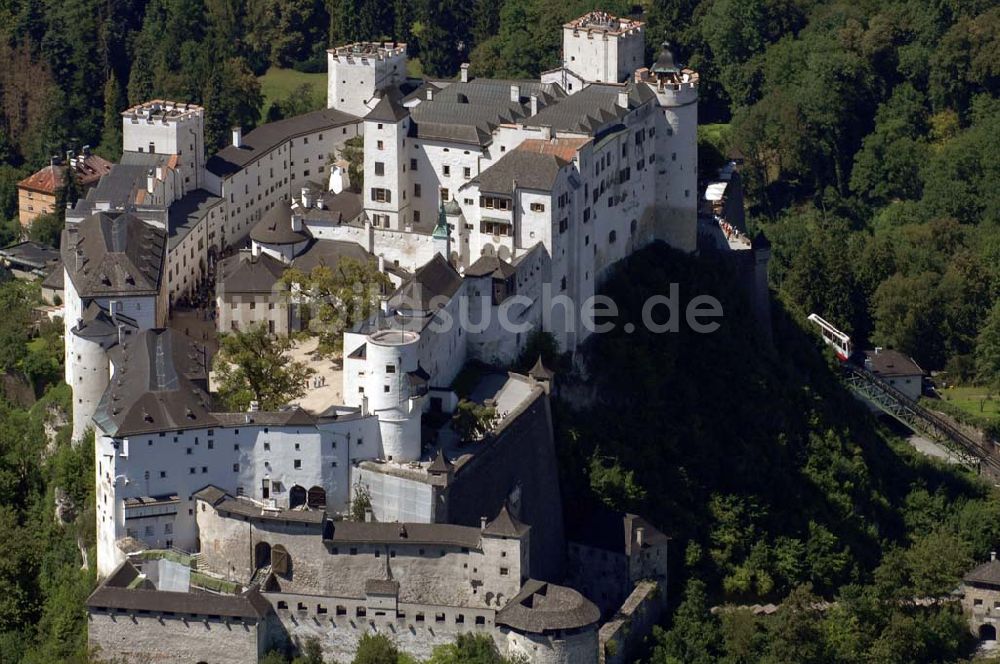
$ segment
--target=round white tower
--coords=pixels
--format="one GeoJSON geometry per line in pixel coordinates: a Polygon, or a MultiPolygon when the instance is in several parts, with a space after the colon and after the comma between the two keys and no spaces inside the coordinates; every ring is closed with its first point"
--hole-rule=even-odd
{"type": "Polygon", "coordinates": [[[383,453],[386,459],[399,462],[417,460],[421,452],[420,429],[423,391],[414,383],[418,373],[418,351],[419,334],[411,331],[381,330],[368,336],[364,393],[368,400],[368,407],[379,419],[383,453]]]}
{"type": "Polygon", "coordinates": [[[110,366],[106,350],[118,341],[118,328],[103,315],[87,321],[81,319],[67,337],[67,356],[73,367],[66,372],[73,392],[73,422],[72,439],[76,441],[81,440],[87,430],[92,424],[92,419],[110,379],[110,366]]]}
{"type": "Polygon", "coordinates": [[[650,71],[649,83],[657,97],[665,122],[657,125],[656,150],[657,203],[656,207],[657,237],[684,251],[693,252],[697,247],[697,169],[698,73],[676,63],[669,43],[664,43],[660,54],[650,71]]]}

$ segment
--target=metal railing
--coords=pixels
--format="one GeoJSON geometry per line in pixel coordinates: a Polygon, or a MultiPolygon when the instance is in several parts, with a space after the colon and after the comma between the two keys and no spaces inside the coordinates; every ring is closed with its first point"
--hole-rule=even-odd
{"type": "Polygon", "coordinates": [[[948,449],[961,463],[982,473],[986,472],[992,476],[1000,478],[1000,459],[997,459],[991,445],[973,439],[942,417],[925,408],[909,397],[868,371],[845,362],[843,366],[843,380],[848,387],[884,412],[915,431],[924,435],[948,449]]]}

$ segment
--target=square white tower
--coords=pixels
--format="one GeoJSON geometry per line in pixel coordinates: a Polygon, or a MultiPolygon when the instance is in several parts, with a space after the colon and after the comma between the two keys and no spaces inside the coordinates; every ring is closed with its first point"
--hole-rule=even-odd
{"type": "Polygon", "coordinates": [[[634,71],[643,66],[645,30],[644,23],[627,18],[622,18],[600,11],[594,11],[563,25],[563,67],[578,75],[586,82],[620,83],[626,81],[634,71]]]}
{"type": "Polygon", "coordinates": [[[328,107],[357,116],[364,116],[371,108],[370,103],[377,94],[399,84],[405,79],[407,65],[406,44],[357,42],[328,50],[328,107]]]}

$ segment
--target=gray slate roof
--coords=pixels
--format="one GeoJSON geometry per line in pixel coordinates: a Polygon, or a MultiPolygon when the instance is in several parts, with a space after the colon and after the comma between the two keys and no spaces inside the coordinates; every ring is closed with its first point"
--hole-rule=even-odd
{"type": "Polygon", "coordinates": [[[170,205],[168,212],[168,246],[171,250],[178,245],[186,236],[208,213],[212,207],[222,202],[222,198],[202,189],[197,189],[190,192],[170,205]]]}
{"type": "Polygon", "coordinates": [[[253,241],[265,244],[281,245],[298,243],[308,241],[312,236],[307,227],[303,225],[299,231],[293,230],[291,221],[292,217],[291,203],[286,199],[280,199],[253,227],[250,233],[250,237],[253,241]]]}
{"type": "Polygon", "coordinates": [[[159,291],[165,253],[166,236],[163,230],[151,225],[128,213],[100,212],[64,230],[62,240],[62,258],[73,284],[81,297],[125,295],[156,295],[159,291]]]}
{"type": "Polygon", "coordinates": [[[517,187],[543,191],[551,191],[562,168],[570,163],[552,153],[541,153],[519,148],[508,152],[496,162],[480,173],[475,180],[479,184],[480,192],[509,195],[513,194],[515,183],[517,187]]]}
{"type": "Polygon", "coordinates": [[[32,241],[25,241],[8,246],[0,250],[0,256],[15,266],[45,271],[53,268],[61,258],[58,249],[32,241]]]}
{"type": "Polygon", "coordinates": [[[898,351],[889,349],[884,349],[877,352],[871,351],[865,351],[866,363],[870,363],[871,371],[877,375],[886,377],[923,375],[924,371],[908,356],[898,351]]]}
{"type": "Polygon", "coordinates": [[[992,560],[978,566],[966,574],[963,578],[963,582],[991,586],[1000,588],[1000,560],[992,560]]]}
{"type": "Polygon", "coordinates": [[[335,269],[343,259],[348,258],[362,263],[366,261],[373,262],[378,260],[360,245],[354,242],[323,239],[313,241],[304,251],[293,259],[292,265],[308,274],[314,267],[323,266],[335,269]]]}
{"type": "Polygon", "coordinates": [[[474,527],[437,523],[391,523],[369,522],[335,521],[329,541],[333,544],[401,544],[451,546],[473,548],[480,548],[481,529],[474,527]]]}
{"type": "Polygon", "coordinates": [[[451,141],[483,146],[491,142],[493,129],[502,124],[509,124],[525,119],[530,113],[530,95],[537,96],[539,110],[565,97],[565,93],[556,85],[530,81],[476,79],[465,83],[454,83],[435,93],[432,100],[424,100],[411,111],[411,136],[422,139],[451,141]],[[511,85],[516,85],[520,88],[518,101],[511,101],[511,85]]]}
{"type": "Polygon", "coordinates": [[[268,254],[262,253],[258,256],[254,256],[248,251],[242,251],[237,254],[228,257],[219,262],[218,293],[224,297],[234,294],[253,293],[272,293],[287,267],[284,263],[268,254]]]}
{"type": "Polygon", "coordinates": [[[518,538],[524,535],[529,529],[529,527],[521,523],[511,515],[506,505],[504,505],[495,519],[488,523],[483,533],[487,535],[502,537],[513,537],[518,538]]]}
{"type": "Polygon", "coordinates": [[[323,109],[262,125],[242,136],[242,147],[227,146],[208,159],[206,163],[206,169],[217,176],[224,177],[238,171],[259,157],[268,153],[281,143],[290,138],[359,122],[359,118],[343,112],[332,109],[323,109]]]}
{"type": "Polygon", "coordinates": [[[391,90],[386,93],[369,113],[365,117],[365,121],[374,121],[379,122],[394,123],[398,122],[409,115],[409,110],[401,104],[401,95],[396,90],[391,90]]]}
{"type": "Polygon", "coordinates": [[[432,259],[416,270],[412,278],[402,285],[390,299],[390,305],[401,312],[412,312],[418,315],[433,313],[432,309],[441,308],[444,297],[450,299],[462,284],[462,278],[458,272],[437,252],[432,259]],[[435,302],[440,306],[432,307],[435,302]]]}
{"type": "Polygon", "coordinates": [[[263,618],[271,611],[269,603],[254,588],[240,595],[231,595],[197,592],[181,592],[146,589],[128,589],[128,584],[139,575],[133,565],[125,560],[116,571],[89,596],[86,602],[88,609],[114,609],[125,612],[137,611],[164,612],[193,615],[251,619],[258,620],[263,618]]]}
{"type": "Polygon", "coordinates": [[[600,618],[600,610],[578,592],[570,588],[540,581],[530,578],[522,587],[522,591],[497,613],[495,622],[512,628],[519,631],[539,634],[551,631],[573,629],[596,623],[600,618]]]}
{"type": "Polygon", "coordinates": [[[530,126],[549,126],[552,130],[597,135],[619,123],[626,113],[646,103],[655,100],[655,95],[648,85],[631,83],[624,86],[620,85],[595,83],[554,105],[545,108],[524,123],[530,126]],[[628,92],[628,109],[618,106],[618,96],[620,92],[628,92]]]}
{"type": "Polygon", "coordinates": [[[210,398],[206,392],[208,371],[206,349],[177,331],[168,328],[144,330],[114,348],[112,359],[119,368],[105,391],[94,415],[94,421],[107,435],[120,436],[217,425],[218,420],[209,412],[210,398]]]}

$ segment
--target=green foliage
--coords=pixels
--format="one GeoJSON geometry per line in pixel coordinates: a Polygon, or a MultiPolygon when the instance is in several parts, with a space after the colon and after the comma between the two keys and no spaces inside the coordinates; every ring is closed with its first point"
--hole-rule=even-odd
{"type": "Polygon", "coordinates": [[[461,441],[466,442],[482,440],[498,421],[498,413],[494,407],[474,402],[467,399],[461,399],[458,404],[452,417],[451,424],[461,441]]]}
{"type": "Polygon", "coordinates": [[[281,119],[292,117],[325,108],[325,101],[320,94],[316,92],[314,84],[304,83],[296,87],[286,96],[271,103],[266,114],[266,120],[270,122],[281,119]]]}
{"type": "Polygon", "coordinates": [[[351,664],[396,664],[400,662],[401,654],[393,642],[384,634],[364,633],[359,640],[355,656],[351,664]]]}
{"type": "Polygon", "coordinates": [[[352,493],[352,498],[350,507],[351,511],[351,519],[356,522],[365,522],[372,507],[371,491],[367,485],[356,483],[352,493]]]}
{"type": "Polygon", "coordinates": [[[28,230],[28,236],[30,240],[49,246],[58,248],[64,223],[56,213],[48,213],[37,216],[32,222],[28,230]]]}
{"type": "Polygon", "coordinates": [[[464,633],[458,635],[454,643],[442,645],[435,647],[430,657],[424,664],[514,664],[514,660],[507,659],[500,655],[494,641],[489,635],[481,634],[464,633]]]}
{"type": "Polygon", "coordinates": [[[344,258],[338,262],[335,270],[327,266],[315,266],[308,275],[295,268],[287,269],[282,280],[288,288],[305,294],[312,313],[309,329],[319,335],[320,347],[324,352],[337,352],[342,348],[344,331],[350,329],[359,321],[367,320],[376,311],[382,296],[390,291],[391,283],[386,275],[378,270],[377,262],[344,258]]]}
{"type": "Polygon", "coordinates": [[[252,401],[257,401],[260,409],[266,411],[274,411],[305,393],[305,381],[314,372],[302,362],[290,361],[287,355],[293,344],[288,337],[275,337],[269,334],[266,327],[262,324],[221,335],[219,350],[213,361],[219,387],[218,395],[230,410],[237,411],[246,411],[252,401]]]}
{"type": "Polygon", "coordinates": [[[997,301],[993,306],[977,338],[975,355],[977,382],[989,386],[996,392],[1000,392],[1000,301],[997,301]]]}
{"type": "Polygon", "coordinates": [[[364,136],[356,136],[346,141],[341,151],[341,157],[348,162],[348,178],[351,190],[357,192],[363,191],[364,187],[364,136]]]}

